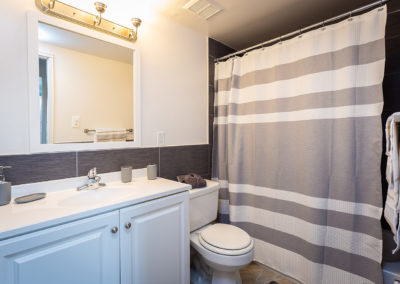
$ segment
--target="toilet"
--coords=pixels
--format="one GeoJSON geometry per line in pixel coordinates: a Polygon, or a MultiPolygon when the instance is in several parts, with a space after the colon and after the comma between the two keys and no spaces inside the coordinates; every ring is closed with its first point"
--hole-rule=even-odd
{"type": "Polygon", "coordinates": [[[254,250],[254,243],[252,238],[244,231],[236,226],[226,224],[212,223],[217,219],[219,183],[213,181],[207,180],[207,186],[203,188],[195,189],[190,190],[190,241],[192,248],[198,252],[213,271],[212,280],[212,284],[231,284],[242,283],[240,278],[239,269],[245,267],[253,260],[254,250]]]}

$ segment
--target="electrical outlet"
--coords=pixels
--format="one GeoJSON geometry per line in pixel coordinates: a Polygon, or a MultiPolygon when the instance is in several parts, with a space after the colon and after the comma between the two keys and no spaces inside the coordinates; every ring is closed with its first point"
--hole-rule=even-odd
{"type": "Polygon", "coordinates": [[[80,116],[72,116],[71,127],[74,128],[79,128],[80,126],[80,116]]]}
{"type": "Polygon", "coordinates": [[[160,146],[164,146],[165,144],[165,135],[164,131],[158,131],[157,134],[157,145],[160,146]]]}

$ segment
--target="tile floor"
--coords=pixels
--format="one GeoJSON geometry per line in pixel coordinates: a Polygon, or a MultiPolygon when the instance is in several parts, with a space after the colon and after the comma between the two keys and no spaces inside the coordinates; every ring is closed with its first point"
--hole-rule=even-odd
{"type": "Polygon", "coordinates": [[[279,284],[296,284],[300,283],[296,281],[273,270],[261,264],[256,262],[252,262],[251,264],[244,268],[240,270],[241,279],[243,284],[270,284],[268,283],[274,284],[278,283],[279,284]],[[277,282],[275,283],[271,281],[277,282]]]}

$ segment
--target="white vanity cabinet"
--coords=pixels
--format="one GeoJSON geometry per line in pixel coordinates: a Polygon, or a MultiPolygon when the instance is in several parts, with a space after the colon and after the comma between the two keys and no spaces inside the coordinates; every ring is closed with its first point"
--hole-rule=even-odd
{"type": "Polygon", "coordinates": [[[121,244],[121,284],[184,284],[189,283],[189,223],[188,194],[175,195],[152,201],[126,208],[120,210],[120,222],[121,232],[120,236],[121,244]]]}
{"type": "Polygon", "coordinates": [[[0,284],[73,284],[120,283],[119,256],[119,237],[118,232],[114,233],[112,231],[119,223],[119,212],[116,211],[72,222],[5,240],[0,242],[0,284]]]}
{"type": "Polygon", "coordinates": [[[115,284],[119,283],[128,284],[156,284],[161,283],[182,284],[189,283],[189,233],[188,192],[182,192],[109,212],[14,237],[0,241],[0,284],[9,284],[115,284]]]}

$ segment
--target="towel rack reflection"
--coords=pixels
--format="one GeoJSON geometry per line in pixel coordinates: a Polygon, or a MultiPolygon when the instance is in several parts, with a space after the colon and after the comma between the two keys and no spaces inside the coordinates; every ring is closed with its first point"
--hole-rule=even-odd
{"type": "MultiPolygon", "coordinates": [[[[93,133],[97,131],[94,129],[84,129],[83,132],[86,133],[93,133]]],[[[130,129],[126,129],[126,132],[133,133],[133,129],[131,127],[130,129]]]]}

